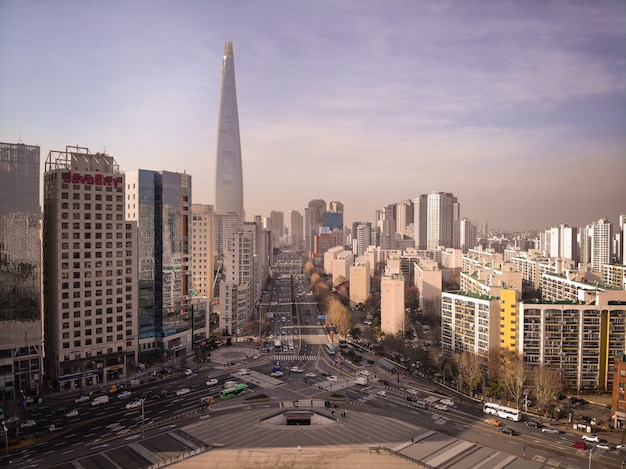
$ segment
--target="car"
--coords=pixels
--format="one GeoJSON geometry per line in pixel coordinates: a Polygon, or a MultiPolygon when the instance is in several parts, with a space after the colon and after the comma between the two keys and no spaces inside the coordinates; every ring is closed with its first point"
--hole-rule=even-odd
{"type": "Polygon", "coordinates": [[[140,399],[130,402],[125,406],[128,410],[136,408],[141,406],[143,402],[143,400],[141,399],[140,399]]]}
{"type": "Polygon", "coordinates": [[[378,391],[377,394],[378,395],[382,397],[386,397],[387,394],[385,390],[380,390],[382,391],[378,391]]]}
{"type": "Polygon", "coordinates": [[[512,429],[508,427],[505,427],[500,430],[501,433],[511,436],[515,436],[519,435],[519,433],[512,429]]]}
{"type": "Polygon", "coordinates": [[[545,427],[540,430],[544,433],[560,434],[560,430],[557,428],[553,427],[545,427]]]}
{"type": "Polygon", "coordinates": [[[189,377],[190,376],[193,374],[193,370],[192,372],[191,368],[186,368],[184,372],[185,375],[189,377]]]}
{"type": "Polygon", "coordinates": [[[16,416],[9,417],[6,421],[6,423],[10,424],[17,423],[19,421],[19,417],[15,415],[16,416]]]}
{"type": "Polygon", "coordinates": [[[414,395],[418,395],[418,393],[416,389],[411,388],[407,388],[407,390],[406,390],[408,394],[414,395]]]}
{"type": "Polygon", "coordinates": [[[448,406],[444,404],[440,403],[435,403],[433,407],[438,410],[443,411],[448,411],[448,406]]]}
{"type": "Polygon", "coordinates": [[[501,422],[498,421],[498,420],[491,418],[486,418],[488,419],[484,419],[484,423],[486,423],[486,424],[498,427],[502,426],[501,422]]]}
{"type": "Polygon", "coordinates": [[[65,417],[71,418],[72,417],[77,417],[79,414],[78,410],[74,409],[65,414],[65,417]]]}
{"type": "Polygon", "coordinates": [[[440,403],[445,405],[449,407],[453,407],[454,406],[454,402],[450,399],[445,398],[440,400],[440,403]]]}
{"type": "Polygon", "coordinates": [[[275,370],[270,373],[270,376],[273,377],[278,378],[284,376],[284,373],[280,370],[275,370]]]}
{"type": "Polygon", "coordinates": [[[62,406],[62,407],[57,408],[55,412],[58,414],[64,414],[68,412],[70,410],[66,407],[62,406]]]}
{"type": "Polygon", "coordinates": [[[206,383],[207,386],[214,386],[218,385],[219,381],[217,379],[213,378],[214,379],[209,379],[206,383]]]}
{"type": "Polygon", "coordinates": [[[598,443],[600,442],[599,436],[595,434],[585,434],[582,436],[582,440],[587,442],[591,442],[598,443]]]}
{"type": "Polygon", "coordinates": [[[600,442],[595,445],[595,447],[600,449],[611,450],[616,449],[607,442],[600,442]]]}
{"type": "Polygon", "coordinates": [[[75,403],[78,404],[80,404],[85,403],[90,401],[90,397],[86,395],[81,395],[75,399],[75,403]]]}
{"type": "Polygon", "coordinates": [[[20,424],[20,427],[24,429],[24,428],[28,428],[36,426],[36,421],[32,420],[33,419],[28,419],[20,424]]]}
{"type": "Polygon", "coordinates": [[[158,394],[154,397],[158,398],[161,398],[168,397],[169,393],[168,390],[162,389],[164,390],[160,390],[158,394]]]}
{"type": "Polygon", "coordinates": [[[535,428],[542,428],[542,424],[534,420],[529,420],[524,422],[525,425],[535,428]]]}
{"type": "Polygon", "coordinates": [[[247,369],[243,368],[245,369],[241,369],[237,372],[239,376],[249,375],[251,374],[251,370],[247,369]]]}
{"type": "Polygon", "coordinates": [[[121,399],[126,399],[130,397],[132,393],[129,391],[124,391],[118,395],[118,398],[121,399]]]}
{"type": "Polygon", "coordinates": [[[304,371],[303,369],[296,366],[294,366],[290,368],[290,372],[295,373],[303,373],[304,371]]]}
{"type": "Polygon", "coordinates": [[[181,388],[176,391],[176,396],[180,396],[185,395],[191,392],[190,389],[186,388],[181,388]]]}
{"type": "Polygon", "coordinates": [[[357,373],[362,376],[368,377],[372,374],[367,370],[361,370],[357,373]]]}
{"type": "Polygon", "coordinates": [[[333,382],[338,382],[339,378],[337,376],[333,375],[330,375],[326,377],[327,380],[333,382]]]}
{"type": "Polygon", "coordinates": [[[576,441],[572,443],[571,446],[577,449],[583,449],[583,450],[587,449],[587,446],[585,442],[583,441],[576,441]]]}
{"type": "Polygon", "coordinates": [[[318,376],[315,373],[311,372],[307,372],[305,375],[306,378],[314,378],[318,376]]]}

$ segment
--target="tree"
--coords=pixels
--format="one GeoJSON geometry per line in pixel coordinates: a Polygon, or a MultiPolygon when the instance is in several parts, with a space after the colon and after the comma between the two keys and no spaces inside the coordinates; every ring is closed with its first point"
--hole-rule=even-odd
{"type": "Polygon", "coordinates": [[[463,384],[466,384],[469,390],[470,396],[473,396],[475,391],[481,383],[484,377],[483,362],[483,358],[474,352],[467,351],[463,353],[455,355],[455,361],[458,367],[459,385],[460,389],[463,390],[463,384]]]}
{"type": "Polygon", "coordinates": [[[326,310],[327,308],[326,320],[327,324],[336,326],[341,335],[346,335],[352,324],[352,320],[348,310],[342,302],[334,295],[329,295],[326,300],[326,310]]]}
{"type": "Polygon", "coordinates": [[[538,407],[542,409],[546,415],[547,415],[556,394],[558,394],[561,390],[561,379],[560,372],[555,369],[542,365],[533,369],[532,377],[534,397],[536,398],[538,407]]]}
{"type": "Polygon", "coordinates": [[[310,261],[309,261],[304,264],[303,269],[303,273],[309,277],[310,277],[316,272],[316,268],[314,264],[310,261]]]}
{"type": "Polygon", "coordinates": [[[528,379],[528,371],[520,355],[514,351],[503,351],[500,364],[500,375],[503,386],[508,396],[516,403],[516,407],[518,407],[523,394],[524,387],[526,386],[528,379]]]}

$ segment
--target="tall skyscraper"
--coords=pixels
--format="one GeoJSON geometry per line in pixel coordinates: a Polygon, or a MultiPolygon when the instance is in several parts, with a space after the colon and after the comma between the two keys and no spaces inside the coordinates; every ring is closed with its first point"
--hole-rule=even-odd
{"type": "Polygon", "coordinates": [[[439,247],[454,247],[454,241],[455,224],[460,218],[460,207],[457,199],[452,193],[436,192],[427,195],[423,195],[415,199],[415,245],[417,249],[436,249],[439,247]]]}
{"type": "Polygon", "coordinates": [[[65,390],[102,383],[134,373],[137,360],[137,223],[125,221],[125,177],[113,157],[99,153],[93,154],[86,148],[68,146],[65,151],[50,151],[45,166],[44,185],[43,255],[44,315],[44,338],[47,375],[53,385],[65,390]]]}
{"type": "Polygon", "coordinates": [[[181,356],[191,352],[192,310],[189,299],[192,285],[189,241],[192,215],[192,184],[191,175],[164,171],[136,170],[126,173],[127,220],[136,221],[138,225],[139,281],[139,341],[140,355],[163,357],[170,354],[181,356]]]}
{"type": "Polygon", "coordinates": [[[326,209],[326,202],[321,199],[315,199],[310,201],[307,208],[305,208],[305,217],[304,221],[305,225],[305,249],[312,252],[314,248],[314,236],[319,234],[319,230],[323,225],[323,214],[326,209]]]}
{"type": "Polygon", "coordinates": [[[39,199],[40,165],[40,147],[22,144],[0,143],[0,399],[21,397],[21,393],[30,394],[41,390],[42,367],[41,296],[41,211],[39,199]]]}
{"type": "Polygon", "coordinates": [[[303,217],[301,213],[291,209],[288,213],[288,239],[289,244],[298,247],[302,247],[303,243],[303,217]]]}
{"type": "Polygon", "coordinates": [[[610,264],[612,259],[611,247],[612,235],[612,224],[607,219],[603,218],[592,224],[591,237],[591,262],[593,270],[598,271],[602,271],[603,264],[610,264]]]}
{"type": "Polygon", "coordinates": [[[231,41],[225,43],[222,71],[222,77],[218,120],[215,211],[219,213],[234,212],[238,214],[241,221],[245,220],[243,193],[243,182],[241,148],[235,78],[233,46],[231,41]]]}

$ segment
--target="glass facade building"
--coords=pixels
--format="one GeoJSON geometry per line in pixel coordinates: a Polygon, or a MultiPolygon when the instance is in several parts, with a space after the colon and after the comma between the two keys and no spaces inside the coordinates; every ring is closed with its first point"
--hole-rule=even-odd
{"type": "Polygon", "coordinates": [[[42,379],[41,351],[41,230],[40,185],[40,147],[23,144],[0,143],[0,391],[5,398],[13,398],[36,392],[42,379]]]}
{"type": "Polygon", "coordinates": [[[189,244],[191,217],[191,175],[164,171],[138,170],[126,173],[126,216],[128,220],[136,220],[138,225],[139,275],[139,340],[140,354],[148,355],[179,354],[191,351],[192,343],[188,338],[192,329],[192,309],[190,304],[191,288],[191,256],[189,244]]]}

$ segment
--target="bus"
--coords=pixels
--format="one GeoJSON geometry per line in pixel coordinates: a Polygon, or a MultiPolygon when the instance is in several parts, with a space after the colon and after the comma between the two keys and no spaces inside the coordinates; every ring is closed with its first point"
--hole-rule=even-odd
{"type": "Polygon", "coordinates": [[[224,400],[239,396],[247,391],[249,387],[247,384],[241,383],[231,388],[220,391],[219,397],[224,400]]]}
{"type": "Polygon", "coordinates": [[[325,344],[325,346],[326,350],[329,355],[334,355],[335,353],[335,349],[333,345],[329,344],[325,344]]]}
{"type": "Polygon", "coordinates": [[[494,403],[484,403],[483,408],[484,413],[496,416],[500,418],[516,421],[520,421],[522,417],[522,413],[520,410],[501,405],[494,403]]]}
{"type": "Polygon", "coordinates": [[[280,339],[275,339],[274,342],[275,352],[282,352],[282,344],[280,339]]]}

